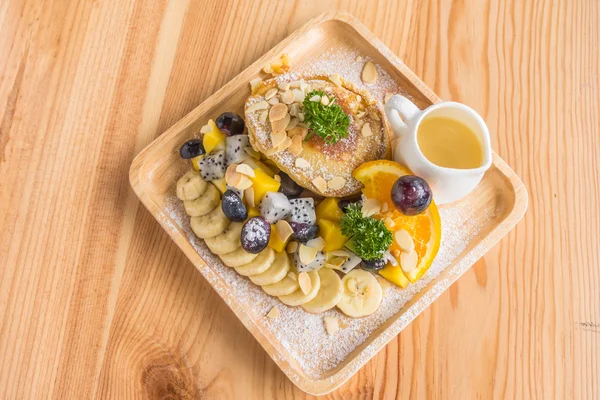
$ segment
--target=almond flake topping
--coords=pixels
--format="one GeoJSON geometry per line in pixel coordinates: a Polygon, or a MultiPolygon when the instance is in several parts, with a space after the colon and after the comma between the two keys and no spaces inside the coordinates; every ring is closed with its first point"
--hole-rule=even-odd
{"type": "Polygon", "coordinates": [[[345,186],[346,182],[346,179],[342,177],[337,176],[333,178],[327,183],[328,187],[333,190],[337,190],[341,189],[345,186]]]}
{"type": "Polygon", "coordinates": [[[298,276],[298,282],[301,290],[305,295],[309,293],[312,288],[311,280],[310,279],[309,275],[305,272],[301,272],[298,276]]]}
{"type": "Polygon", "coordinates": [[[320,176],[319,176],[312,180],[313,185],[316,187],[319,192],[324,193],[327,191],[327,182],[320,176]]]}
{"type": "Polygon", "coordinates": [[[310,167],[310,163],[309,165],[308,161],[303,158],[300,157],[295,160],[295,165],[297,168],[304,169],[309,169],[310,167]]]}

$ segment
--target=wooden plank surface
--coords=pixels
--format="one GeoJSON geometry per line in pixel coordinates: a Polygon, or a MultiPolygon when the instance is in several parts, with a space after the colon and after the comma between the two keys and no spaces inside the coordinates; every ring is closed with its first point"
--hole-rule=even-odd
{"type": "Polygon", "coordinates": [[[600,398],[600,57],[600,5],[595,1],[351,1],[78,1],[4,0],[0,10],[0,398],[245,398],[304,398],[303,394],[285,377],[134,196],[126,177],[132,159],[144,146],[295,29],[323,10],[346,10],[357,16],[441,97],[467,103],[485,116],[493,136],[493,147],[523,179],[529,191],[530,207],[523,221],[383,351],[329,398],[600,398]]]}

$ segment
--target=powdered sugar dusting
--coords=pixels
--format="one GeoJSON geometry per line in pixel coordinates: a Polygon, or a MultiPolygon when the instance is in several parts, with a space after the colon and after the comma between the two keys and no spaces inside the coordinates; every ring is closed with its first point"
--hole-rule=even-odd
{"type": "MultiPolygon", "coordinates": [[[[259,326],[272,332],[288,354],[296,360],[306,374],[316,379],[321,378],[338,365],[355,349],[367,340],[374,331],[392,317],[403,312],[392,324],[401,328],[411,321],[449,286],[450,279],[442,279],[426,291],[422,290],[452,263],[464,251],[466,246],[477,233],[477,225],[481,224],[482,217],[472,218],[467,208],[453,207],[440,210],[442,222],[442,240],[440,250],[432,266],[421,280],[405,289],[392,285],[386,289],[381,306],[373,315],[358,319],[349,318],[336,310],[330,310],[322,315],[309,314],[300,307],[289,307],[263,292],[261,288],[251,283],[249,279],[237,274],[234,269],[224,266],[218,257],[212,254],[203,242],[194,235],[189,226],[189,217],[185,214],[182,204],[174,195],[167,200],[168,223],[174,223],[185,232],[192,246],[205,261],[207,265],[198,267],[204,276],[214,276],[207,273],[206,268],[210,269],[216,273],[220,279],[210,279],[210,283],[222,294],[229,293],[251,313],[250,318],[259,326]],[[326,333],[323,323],[323,316],[334,316],[349,326],[340,330],[332,337],[326,333]],[[279,316],[273,320],[265,316],[274,305],[279,308],[279,316]],[[410,301],[417,298],[420,293],[421,298],[405,310],[402,309],[410,301]]],[[[380,336],[361,353],[364,360],[359,359],[354,361],[360,365],[374,355],[372,352],[391,339],[384,334],[380,336]]],[[[486,209],[484,218],[490,218],[495,214],[495,209],[486,209]]],[[[293,380],[296,373],[290,369],[286,372],[293,380]]],[[[468,266],[475,260],[467,260],[468,266]]],[[[165,225],[166,221],[160,221],[165,225]]]]}

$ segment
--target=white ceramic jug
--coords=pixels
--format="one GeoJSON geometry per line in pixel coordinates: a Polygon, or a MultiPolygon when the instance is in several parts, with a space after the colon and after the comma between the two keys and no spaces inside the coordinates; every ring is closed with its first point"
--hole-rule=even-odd
{"type": "Polygon", "coordinates": [[[394,160],[405,165],[417,175],[425,179],[431,187],[437,204],[447,204],[463,198],[473,190],[481,180],[485,172],[491,165],[491,149],[489,131],[483,119],[471,108],[463,104],[455,102],[444,102],[435,104],[422,111],[406,97],[399,95],[393,95],[385,105],[385,112],[396,137],[394,148],[394,160]],[[483,162],[480,167],[472,169],[458,169],[442,167],[431,162],[423,154],[418,145],[417,134],[419,125],[428,117],[445,117],[457,120],[464,124],[477,135],[483,147],[483,162]]]}

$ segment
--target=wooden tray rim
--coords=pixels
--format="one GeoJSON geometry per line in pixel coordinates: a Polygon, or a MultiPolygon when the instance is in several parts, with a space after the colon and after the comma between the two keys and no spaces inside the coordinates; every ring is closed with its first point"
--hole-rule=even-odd
{"type": "MultiPolygon", "coordinates": [[[[146,156],[170,136],[178,132],[194,121],[196,115],[201,114],[226,93],[241,84],[248,84],[244,77],[259,69],[282,52],[289,44],[318,25],[330,20],[336,20],[348,24],[369,42],[403,75],[424,95],[433,103],[441,102],[440,98],[413,73],[408,67],[353,15],[345,12],[325,12],[313,18],[266,53],[154,140],[139,153],[132,162],[129,173],[130,183],[134,191],[141,201],[163,228],[203,275],[278,366],[295,385],[308,394],[319,395],[327,394],[342,385],[373,357],[360,357],[368,351],[375,355],[411,322],[400,323],[396,321],[372,340],[371,344],[365,348],[336,373],[324,379],[313,379],[297,374],[290,364],[273,345],[268,338],[248,315],[242,306],[228,290],[217,273],[211,269],[178,230],[165,226],[166,216],[156,205],[142,188],[140,175],[146,156]]],[[[504,176],[513,188],[515,199],[513,207],[502,221],[485,236],[481,242],[465,255],[451,268],[449,278],[436,284],[443,284],[444,290],[437,292],[424,307],[414,304],[406,309],[418,315],[426,308],[494,245],[513,228],[523,216],[527,208],[528,196],[524,184],[510,167],[493,151],[493,164],[504,176]],[[466,259],[470,265],[463,265],[466,259]]]]}

